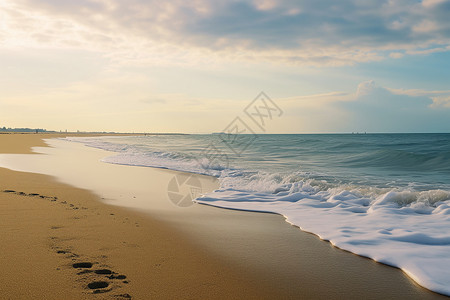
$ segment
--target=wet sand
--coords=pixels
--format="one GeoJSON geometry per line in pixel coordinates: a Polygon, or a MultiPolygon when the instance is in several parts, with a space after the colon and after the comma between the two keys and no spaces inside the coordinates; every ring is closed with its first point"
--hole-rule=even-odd
{"type": "MultiPolygon", "coordinates": [[[[91,176],[83,181],[76,174],[87,167],[78,162],[71,165],[73,176],[68,176],[64,166],[48,167],[62,170],[57,179],[71,184],[60,183],[48,176],[0,169],[0,190],[14,190],[0,193],[0,241],[0,263],[3,267],[0,276],[0,297],[15,299],[38,298],[61,299],[61,295],[68,299],[118,299],[130,296],[134,299],[163,298],[193,299],[198,298],[270,299],[274,298],[309,299],[449,299],[419,287],[399,270],[340,250],[323,241],[288,224],[278,215],[225,210],[196,204],[186,209],[174,207],[167,198],[167,182],[181,173],[173,171],[103,164],[97,158],[108,154],[97,149],[89,149],[95,161],[88,161],[91,176]],[[146,200],[151,199],[148,209],[138,211],[105,204],[103,202],[122,205],[128,201],[146,200]],[[142,180],[154,185],[145,190],[129,189],[134,192],[128,195],[119,182],[131,177],[137,186],[143,186],[142,180]],[[73,268],[73,262],[93,262],[93,267],[85,269],[73,268]],[[108,282],[107,288],[90,289],[87,284],[99,281],[108,282]],[[108,269],[112,274],[96,274],[90,271],[108,269]],[[97,176],[107,180],[92,182],[97,176]],[[108,183],[115,187],[108,190],[108,183]],[[97,290],[106,293],[93,294],[97,290]]],[[[30,146],[43,146],[41,139],[48,135],[0,135],[0,153],[29,153],[30,146]]],[[[206,177],[201,179],[210,181],[204,186],[211,189],[215,183],[206,177]]]]}

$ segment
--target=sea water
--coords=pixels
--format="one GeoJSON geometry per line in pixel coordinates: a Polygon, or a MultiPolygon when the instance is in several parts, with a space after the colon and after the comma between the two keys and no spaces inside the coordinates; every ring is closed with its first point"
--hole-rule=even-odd
{"type": "Polygon", "coordinates": [[[116,152],[118,154],[102,159],[106,163],[164,168],[216,176],[220,182],[220,188],[214,192],[202,195],[193,201],[220,207],[252,211],[273,212],[285,216],[288,222],[331,242],[335,246],[376,261],[400,268],[419,284],[429,289],[450,296],[450,134],[329,134],[307,135],[245,135],[235,136],[212,134],[208,135],[154,135],[131,137],[66,138],[94,147],[116,152]]]}

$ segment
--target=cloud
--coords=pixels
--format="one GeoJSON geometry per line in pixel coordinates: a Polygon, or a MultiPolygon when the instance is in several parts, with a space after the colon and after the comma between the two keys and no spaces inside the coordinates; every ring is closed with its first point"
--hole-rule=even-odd
{"type": "Polygon", "coordinates": [[[439,28],[438,24],[436,22],[429,20],[425,20],[420,23],[412,27],[413,32],[424,33],[429,33],[436,32],[439,28]]]}
{"type": "Polygon", "coordinates": [[[265,11],[273,10],[277,5],[277,1],[275,0],[254,0],[253,3],[258,10],[265,11]]]}
{"type": "Polygon", "coordinates": [[[432,97],[433,101],[432,107],[436,108],[443,107],[450,108],[450,95],[446,95],[444,96],[440,96],[432,97]]]}
{"type": "Polygon", "coordinates": [[[282,107],[285,112],[284,121],[291,126],[284,129],[290,132],[403,132],[450,132],[450,91],[435,91],[395,89],[378,86],[372,79],[359,84],[354,92],[335,92],[323,94],[276,99],[277,103],[282,107]],[[291,129],[297,127],[297,131],[291,129]]]}
{"type": "Polygon", "coordinates": [[[407,90],[403,89],[396,89],[388,88],[387,90],[396,95],[406,95],[412,97],[426,97],[432,100],[432,104],[429,106],[435,108],[444,107],[450,107],[450,90],[435,91],[431,91],[416,89],[411,89],[407,90]]]}
{"type": "Polygon", "coordinates": [[[367,81],[359,84],[354,101],[344,102],[337,104],[339,108],[343,109],[349,113],[347,128],[353,131],[388,132],[441,132],[450,130],[450,124],[448,121],[450,118],[450,95],[449,91],[437,91],[407,90],[391,89],[378,86],[374,81],[367,81]]]}
{"type": "Polygon", "coordinates": [[[429,49],[423,49],[409,50],[405,53],[412,55],[426,55],[434,53],[446,52],[450,51],[450,44],[449,46],[441,47],[436,47],[429,49]]]}
{"type": "Polygon", "coordinates": [[[442,4],[446,2],[446,0],[423,0],[423,6],[426,7],[432,7],[442,4]]]}
{"type": "Polygon", "coordinates": [[[431,53],[436,50],[449,52],[450,38],[450,0],[425,0],[421,2],[380,0],[342,0],[337,3],[332,0],[294,2],[285,0],[237,0],[233,1],[217,0],[174,1],[136,0],[123,1],[115,0],[90,0],[68,1],[46,0],[1,0],[0,11],[3,26],[0,35],[0,44],[4,47],[52,47],[71,48],[78,47],[104,53],[117,63],[164,64],[206,64],[216,61],[232,61],[265,62],[300,65],[335,66],[380,60],[389,57],[400,58],[402,52],[413,55],[418,51],[431,53]]]}
{"type": "Polygon", "coordinates": [[[404,57],[404,53],[398,52],[393,52],[388,55],[392,58],[396,58],[396,59],[404,57]]]}

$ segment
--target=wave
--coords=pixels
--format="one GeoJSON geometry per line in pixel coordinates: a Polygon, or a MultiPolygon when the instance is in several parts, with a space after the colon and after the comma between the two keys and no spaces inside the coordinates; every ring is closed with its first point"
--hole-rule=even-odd
{"type": "Polygon", "coordinates": [[[430,153],[416,153],[404,150],[390,149],[373,151],[372,153],[367,153],[356,155],[342,162],[344,164],[355,167],[380,166],[391,169],[396,169],[400,168],[404,170],[408,170],[421,172],[428,171],[437,171],[450,172],[450,166],[447,161],[450,161],[450,152],[430,153]]]}
{"type": "Polygon", "coordinates": [[[87,146],[113,152],[117,152],[117,154],[103,158],[102,161],[108,163],[124,165],[149,167],[169,169],[177,171],[187,172],[218,177],[221,176],[221,171],[225,170],[225,166],[218,164],[213,164],[203,158],[198,159],[193,156],[177,152],[159,151],[153,151],[142,145],[137,144],[131,145],[121,144],[112,142],[104,141],[100,139],[69,137],[62,139],[70,141],[82,143],[87,146]]]}
{"type": "Polygon", "coordinates": [[[450,295],[450,192],[443,190],[420,191],[395,189],[375,189],[368,187],[334,186],[309,180],[292,183],[276,193],[251,192],[247,190],[223,188],[198,198],[195,202],[218,207],[251,211],[276,213],[285,217],[290,224],[298,226],[301,230],[312,233],[340,248],[391,266],[401,269],[419,284],[441,294],[450,295]]]}
{"type": "MultiPolygon", "coordinates": [[[[116,152],[117,154],[104,158],[103,162],[128,165],[155,167],[215,176],[220,180],[220,189],[196,198],[195,202],[224,208],[276,213],[284,216],[288,222],[314,234],[340,248],[401,269],[422,286],[442,294],[450,295],[450,191],[443,189],[434,189],[416,190],[413,185],[408,186],[380,187],[369,184],[357,184],[351,181],[329,180],[330,176],[316,172],[297,170],[278,172],[269,169],[263,170],[254,170],[247,168],[233,169],[204,159],[197,159],[194,155],[180,151],[164,151],[156,150],[144,143],[126,144],[97,139],[67,138],[67,140],[81,142],[89,146],[116,152]]],[[[396,168],[415,168],[421,170],[430,168],[448,171],[448,165],[441,162],[449,160],[449,153],[445,152],[435,156],[388,149],[356,155],[346,161],[346,165],[390,165],[396,168]]]]}

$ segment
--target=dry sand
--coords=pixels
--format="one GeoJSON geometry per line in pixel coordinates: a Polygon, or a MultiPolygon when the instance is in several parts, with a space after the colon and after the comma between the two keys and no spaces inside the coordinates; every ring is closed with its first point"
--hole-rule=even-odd
{"type": "MultiPolygon", "coordinates": [[[[90,192],[57,182],[49,176],[17,172],[0,168],[0,217],[0,299],[126,299],[129,295],[136,299],[252,299],[363,299],[446,299],[416,285],[400,271],[337,249],[313,236],[287,224],[282,217],[275,215],[232,211],[198,205],[187,213],[181,211],[160,217],[148,215],[100,203],[99,198],[90,192]],[[110,286],[98,290],[106,293],[94,294],[97,289],[89,289],[88,283],[106,281],[110,286]],[[80,262],[94,263],[92,267],[86,269],[74,268],[72,264],[80,262]],[[113,274],[95,274],[94,270],[108,269],[113,274]]],[[[0,153],[30,153],[30,146],[46,146],[40,139],[58,135],[0,135],[0,153]]]]}

